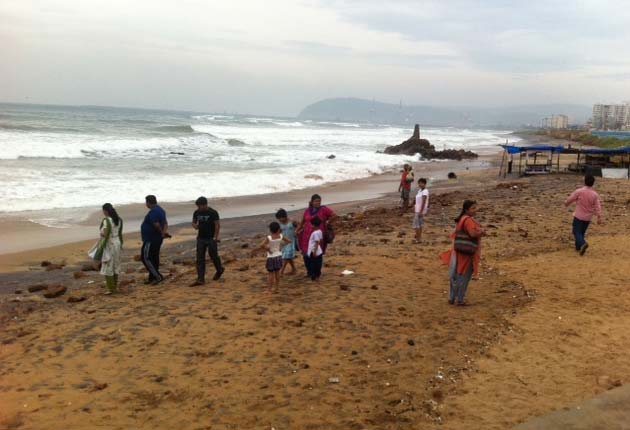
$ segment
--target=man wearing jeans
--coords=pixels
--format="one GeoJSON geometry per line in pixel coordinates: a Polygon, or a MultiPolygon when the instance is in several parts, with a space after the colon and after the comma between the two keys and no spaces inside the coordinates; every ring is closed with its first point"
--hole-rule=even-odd
{"type": "Polygon", "coordinates": [[[576,202],[576,207],[573,220],[573,234],[575,238],[575,245],[576,251],[579,251],[580,255],[584,255],[589,246],[585,239],[585,235],[588,227],[593,216],[596,215],[598,219],[598,224],[602,224],[602,210],[599,195],[592,188],[596,179],[591,175],[586,175],[584,179],[585,186],[573,192],[565,202],[565,207],[576,202]]]}
{"type": "Polygon", "coordinates": [[[216,270],[213,280],[219,280],[224,271],[218,253],[218,247],[220,227],[219,215],[218,212],[208,206],[208,200],[204,197],[199,197],[195,203],[198,209],[193,213],[192,227],[198,231],[196,252],[197,280],[190,286],[199,286],[205,284],[205,254],[208,253],[216,270]]]}

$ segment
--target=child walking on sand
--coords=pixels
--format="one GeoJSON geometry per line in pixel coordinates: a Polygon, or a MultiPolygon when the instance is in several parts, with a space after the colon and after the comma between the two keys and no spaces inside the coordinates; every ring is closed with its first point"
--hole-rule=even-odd
{"type": "Polygon", "coordinates": [[[280,278],[280,272],[283,266],[282,251],[282,245],[291,243],[291,240],[284,237],[281,233],[281,228],[279,222],[272,222],[269,226],[270,233],[261,244],[260,246],[250,251],[252,255],[260,251],[266,250],[267,252],[266,268],[268,272],[268,292],[277,292],[278,290],[280,278]]]}
{"type": "Polygon", "coordinates": [[[280,274],[284,275],[286,267],[290,265],[291,271],[287,274],[292,275],[296,273],[296,268],[294,263],[295,255],[295,251],[296,233],[297,223],[289,219],[286,210],[282,209],[279,209],[275,216],[278,221],[279,222],[283,237],[291,241],[291,244],[285,244],[282,249],[282,257],[283,265],[280,274]]]}
{"type": "Polygon", "coordinates": [[[307,273],[311,280],[316,281],[321,277],[321,271],[323,264],[323,250],[322,246],[323,240],[323,234],[321,230],[321,221],[317,216],[311,220],[311,223],[313,230],[310,236],[308,246],[307,253],[305,257],[305,261],[307,269],[307,273]]]}
{"type": "Polygon", "coordinates": [[[424,223],[425,217],[428,211],[429,203],[429,192],[426,187],[427,181],[424,177],[418,180],[418,185],[419,189],[415,201],[415,212],[413,224],[413,227],[415,231],[415,236],[414,243],[419,244],[422,236],[422,230],[424,223]]]}

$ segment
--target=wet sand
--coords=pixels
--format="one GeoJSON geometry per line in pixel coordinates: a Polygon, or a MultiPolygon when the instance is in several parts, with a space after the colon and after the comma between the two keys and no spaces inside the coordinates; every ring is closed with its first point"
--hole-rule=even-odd
{"type": "MultiPolygon", "coordinates": [[[[507,429],[527,419],[577,402],[628,381],[630,298],[627,292],[630,239],[630,189],[626,180],[598,180],[607,222],[588,231],[591,247],[584,258],[576,255],[571,242],[571,213],[561,203],[580,183],[580,177],[567,175],[498,181],[494,172],[465,175],[433,193],[423,244],[412,245],[411,214],[398,217],[395,194],[367,203],[330,205],[342,214],[337,225],[338,237],[326,257],[323,280],[316,285],[299,275],[284,278],[280,294],[265,295],[264,257],[248,256],[263,230],[231,237],[221,245],[227,269],[223,280],[196,289],[186,286],[195,279],[190,230],[183,228],[181,241],[167,246],[163,255],[164,272],[171,274],[164,286],[143,286],[144,268],[129,255],[125,263],[124,294],[104,297],[101,276],[73,268],[31,274],[69,287],[70,291],[58,299],[44,299],[40,293],[28,293],[26,277],[15,287],[23,293],[2,296],[2,330],[0,334],[0,428],[43,429],[71,428],[286,429],[507,429]],[[470,285],[468,308],[447,305],[447,273],[436,256],[449,247],[452,221],[465,197],[479,200],[479,219],[490,232],[483,245],[482,275],[470,285]],[[353,276],[340,276],[343,269],[354,270],[353,276]],[[85,300],[68,304],[69,297],[85,300]]],[[[269,219],[260,217],[261,228],[269,219]]]]}

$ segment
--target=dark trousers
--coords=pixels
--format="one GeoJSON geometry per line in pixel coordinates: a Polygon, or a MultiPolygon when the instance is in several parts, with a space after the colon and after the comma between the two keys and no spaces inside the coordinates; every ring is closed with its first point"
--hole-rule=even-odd
{"type": "Polygon", "coordinates": [[[321,276],[321,272],[323,264],[323,254],[318,257],[307,256],[305,253],[303,257],[308,276],[312,279],[317,279],[321,276]]]}
{"type": "Polygon", "coordinates": [[[576,250],[580,250],[581,247],[586,243],[585,239],[585,235],[588,227],[591,221],[583,221],[578,219],[574,217],[573,222],[573,233],[575,240],[575,246],[576,250]]]}
{"type": "Polygon", "coordinates": [[[197,238],[196,256],[197,276],[199,281],[203,281],[205,278],[205,258],[206,250],[217,272],[221,271],[222,267],[221,261],[218,252],[218,246],[216,241],[212,239],[205,239],[197,238]]]}
{"type": "Polygon", "coordinates": [[[141,260],[149,273],[149,281],[160,281],[164,278],[159,271],[160,261],[160,250],[162,243],[161,239],[160,241],[151,241],[143,242],[141,253],[141,260]]]}

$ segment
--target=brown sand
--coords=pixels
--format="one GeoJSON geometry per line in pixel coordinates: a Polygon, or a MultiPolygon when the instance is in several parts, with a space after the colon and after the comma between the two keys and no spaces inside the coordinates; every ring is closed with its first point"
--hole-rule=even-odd
{"type": "Polygon", "coordinates": [[[212,429],[505,429],[530,417],[569,405],[627,380],[630,370],[627,358],[630,297],[627,293],[630,251],[630,189],[626,181],[605,180],[598,184],[606,212],[607,225],[591,227],[588,254],[579,258],[571,248],[570,212],[562,207],[563,198],[580,183],[576,176],[525,179],[497,185],[491,177],[462,181],[472,188],[433,194],[424,244],[411,245],[411,214],[399,218],[393,206],[355,211],[338,222],[338,239],[329,251],[322,281],[317,285],[298,276],[285,278],[279,295],[264,294],[264,257],[249,258],[247,251],[258,239],[237,239],[222,246],[228,269],[223,280],[198,289],[185,286],[194,279],[190,243],[173,244],[165,254],[165,271],[173,274],[164,286],[146,287],[140,284],[144,274],[138,262],[127,261],[126,294],[104,297],[96,273],[72,282],[70,273],[61,272],[72,291],[61,298],[45,300],[38,293],[15,295],[17,301],[4,300],[0,356],[0,428],[45,429],[71,428],[212,429]],[[482,209],[479,217],[490,233],[484,243],[483,274],[470,288],[468,308],[447,305],[447,276],[436,255],[449,247],[448,235],[462,200],[477,197],[482,209]],[[80,303],[66,303],[67,296],[87,298],[80,303]],[[343,269],[353,270],[355,275],[339,276],[343,269]]]}

